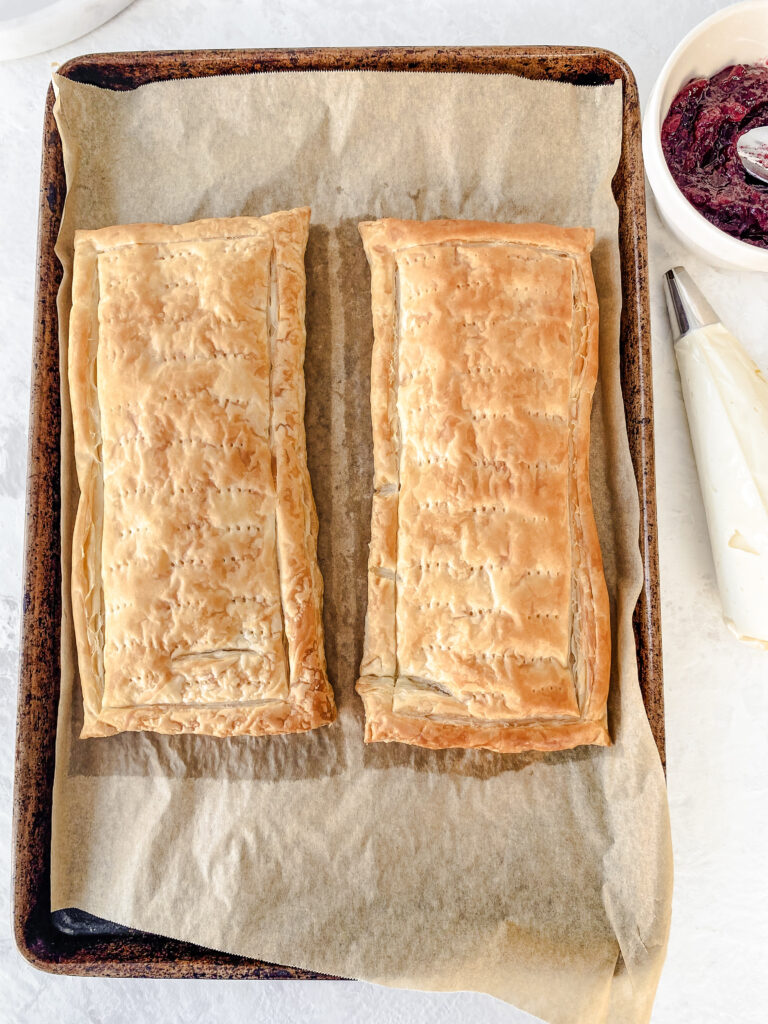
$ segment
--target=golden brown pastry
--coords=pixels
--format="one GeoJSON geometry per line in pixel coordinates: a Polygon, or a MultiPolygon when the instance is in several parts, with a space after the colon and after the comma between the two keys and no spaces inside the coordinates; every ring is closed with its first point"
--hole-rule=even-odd
{"type": "Polygon", "coordinates": [[[69,378],[80,496],[72,549],[72,600],[84,710],[83,736],[102,736],[126,730],[227,735],[293,732],[328,724],[335,716],[333,695],[326,676],[321,617],[322,581],[316,559],[317,522],[306,461],[304,426],[304,259],[310,210],[300,209],[259,218],[210,219],[177,226],[138,224],[76,232],[69,345],[69,378]]]}
{"type": "Polygon", "coordinates": [[[366,708],[366,741],[401,741],[428,747],[483,747],[502,752],[563,749],[582,744],[608,744],[606,706],[610,665],[609,605],[591,502],[588,465],[591,402],[598,372],[598,307],[590,263],[592,230],[454,221],[415,222],[384,220],[359,225],[371,269],[374,340],[371,387],[374,451],[374,484],[365,644],[358,689],[366,708]]]}

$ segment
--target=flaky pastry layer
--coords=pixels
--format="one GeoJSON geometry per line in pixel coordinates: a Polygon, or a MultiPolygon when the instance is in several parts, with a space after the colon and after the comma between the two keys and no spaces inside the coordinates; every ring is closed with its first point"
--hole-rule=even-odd
{"type": "Polygon", "coordinates": [[[83,736],[102,736],[125,730],[226,735],[292,732],[328,724],[336,714],[326,673],[322,629],[322,581],[316,559],[317,521],[306,462],[304,423],[304,259],[310,210],[299,209],[258,218],[211,219],[177,226],[139,224],[76,232],[69,345],[69,379],[80,495],[72,549],[72,601],[84,710],[83,736]]]}
{"type": "Polygon", "coordinates": [[[610,743],[605,712],[610,670],[609,606],[589,487],[590,414],[598,363],[598,308],[590,262],[593,232],[581,229],[450,221],[418,222],[386,220],[359,225],[371,269],[374,336],[371,389],[374,448],[374,484],[365,644],[358,689],[366,709],[366,741],[395,740],[431,747],[482,747],[505,752],[610,743]]]}

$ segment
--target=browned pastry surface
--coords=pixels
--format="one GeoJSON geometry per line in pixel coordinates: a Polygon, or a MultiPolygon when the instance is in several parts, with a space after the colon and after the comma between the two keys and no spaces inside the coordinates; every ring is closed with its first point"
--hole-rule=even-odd
{"type": "Polygon", "coordinates": [[[589,419],[598,361],[598,310],[589,257],[594,235],[583,229],[441,221],[423,223],[386,220],[360,225],[371,269],[374,342],[371,391],[375,470],[365,647],[358,688],[366,707],[366,740],[398,740],[432,747],[479,746],[501,751],[568,748],[583,743],[608,744],[605,709],[610,667],[609,606],[588,485],[589,419]]]}
{"type": "Polygon", "coordinates": [[[306,461],[303,419],[304,264],[310,210],[302,209],[263,217],[208,220],[178,226],[130,225],[76,233],[69,357],[69,373],[80,498],[73,542],[72,596],[84,709],[83,736],[101,736],[126,729],[222,735],[301,731],[331,722],[336,712],[325,669],[321,618],[322,582],[316,560],[317,524],[306,461]]]}

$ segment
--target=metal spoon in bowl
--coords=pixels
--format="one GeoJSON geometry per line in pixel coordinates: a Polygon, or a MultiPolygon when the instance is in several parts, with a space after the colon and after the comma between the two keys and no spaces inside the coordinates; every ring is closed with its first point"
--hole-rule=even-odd
{"type": "Polygon", "coordinates": [[[749,130],[738,139],[737,146],[737,153],[747,173],[762,182],[768,183],[768,126],[761,126],[749,130]]]}

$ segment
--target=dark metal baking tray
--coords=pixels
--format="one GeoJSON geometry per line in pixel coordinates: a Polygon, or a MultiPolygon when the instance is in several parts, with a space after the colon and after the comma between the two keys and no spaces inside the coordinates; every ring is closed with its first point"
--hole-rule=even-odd
{"type": "MultiPolygon", "coordinates": [[[[23,608],[15,773],[13,915],[17,947],[34,966],[54,973],[113,976],[239,978],[319,978],[327,976],[238,957],[118,926],[74,909],[50,912],[50,833],[59,673],[61,601],[60,536],[60,393],[56,299],[62,271],[54,253],[66,189],[60,139],[53,116],[53,91],[49,89],[45,112],[40,196],[35,327],[31,392],[23,608]]],[[[640,112],[634,75],[618,56],[602,49],[561,47],[378,47],[280,50],[215,50],[95,54],[70,60],[58,73],[76,81],[124,91],[152,81],[271,70],[354,69],[503,73],[582,84],[623,83],[623,136],[620,162],[612,184],[619,211],[622,294],[621,337],[622,386],[631,453],[638,486],[641,514],[639,541],[645,581],[634,615],[640,686],[650,725],[663,763],[664,728],[654,463],[650,326],[648,303],[646,223],[640,112]]]]}

